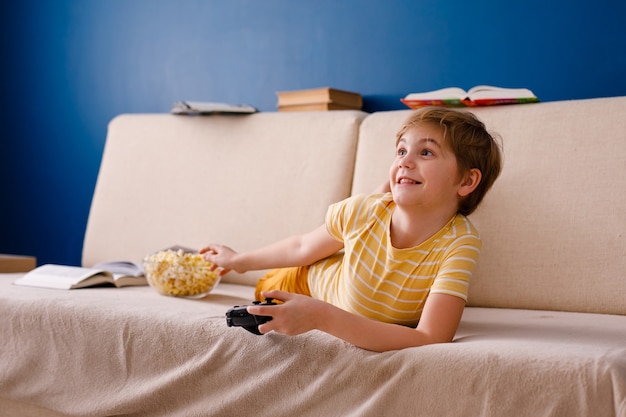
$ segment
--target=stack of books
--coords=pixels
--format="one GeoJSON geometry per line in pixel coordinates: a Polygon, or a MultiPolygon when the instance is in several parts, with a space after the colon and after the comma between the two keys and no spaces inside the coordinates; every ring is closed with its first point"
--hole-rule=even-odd
{"type": "Polygon", "coordinates": [[[278,101],[277,105],[279,111],[318,111],[341,110],[361,110],[362,106],[362,98],[360,94],[336,89],[328,87],[321,88],[292,91],[277,92],[278,101]]]}

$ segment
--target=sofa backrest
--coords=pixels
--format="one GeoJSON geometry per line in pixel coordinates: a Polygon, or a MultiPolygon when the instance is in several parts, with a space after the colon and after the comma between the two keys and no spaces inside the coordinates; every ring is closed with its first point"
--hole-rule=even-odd
{"type": "MultiPolygon", "coordinates": [[[[480,231],[483,242],[481,258],[470,287],[469,306],[537,309],[626,314],[626,97],[610,98],[477,108],[472,111],[493,131],[501,135],[504,154],[504,167],[501,176],[471,219],[480,231]]],[[[395,134],[409,114],[408,110],[375,113],[367,117],[361,125],[352,194],[369,192],[385,178],[394,155],[395,134]]]]}
{"type": "MultiPolygon", "coordinates": [[[[262,113],[240,116],[217,115],[207,116],[179,116],[166,114],[120,115],[110,122],[101,166],[92,202],[83,248],[83,265],[88,266],[101,261],[126,260],[139,262],[148,254],[176,244],[198,249],[209,243],[222,243],[239,250],[252,249],[295,233],[307,231],[323,223],[327,206],[348,196],[350,191],[359,124],[366,114],[354,111],[311,113],[262,113]]],[[[228,279],[254,284],[261,272],[242,275],[228,274],[228,279]]]]}

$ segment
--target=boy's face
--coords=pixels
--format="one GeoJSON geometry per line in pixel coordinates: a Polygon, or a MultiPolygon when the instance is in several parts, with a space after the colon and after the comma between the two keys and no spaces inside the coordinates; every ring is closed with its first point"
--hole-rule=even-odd
{"type": "Polygon", "coordinates": [[[442,127],[428,123],[420,123],[409,128],[399,139],[396,146],[396,157],[390,168],[390,185],[394,200],[400,206],[414,206],[423,210],[435,210],[458,211],[459,191],[461,180],[456,157],[444,139],[444,131],[442,127]]]}

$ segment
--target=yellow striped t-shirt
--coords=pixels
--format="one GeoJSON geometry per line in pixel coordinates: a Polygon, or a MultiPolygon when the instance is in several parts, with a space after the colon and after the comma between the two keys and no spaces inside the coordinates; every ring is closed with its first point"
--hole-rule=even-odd
{"type": "Polygon", "coordinates": [[[481,242],[477,231],[465,216],[457,214],[439,231],[417,247],[402,249],[393,248],[389,234],[391,215],[395,206],[390,193],[355,196],[330,206],[326,215],[326,224],[330,235],[344,243],[343,251],[312,264],[308,273],[308,282],[312,297],[323,300],[350,312],[381,321],[412,326],[416,326],[429,293],[441,293],[460,297],[467,302],[468,284],[480,253],[481,242]]]}

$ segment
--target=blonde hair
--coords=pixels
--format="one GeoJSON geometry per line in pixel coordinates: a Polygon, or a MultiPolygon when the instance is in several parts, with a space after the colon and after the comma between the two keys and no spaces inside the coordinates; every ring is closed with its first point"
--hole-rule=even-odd
{"type": "Polygon", "coordinates": [[[473,169],[479,169],[482,175],[480,182],[474,191],[460,201],[458,212],[464,215],[469,215],[476,209],[501,172],[502,166],[502,158],[501,149],[494,137],[486,130],[485,126],[475,115],[470,112],[438,107],[426,107],[413,112],[397,134],[397,141],[412,126],[423,123],[429,123],[437,126],[441,126],[444,130],[444,140],[450,147],[455,155],[461,176],[473,169]]]}

